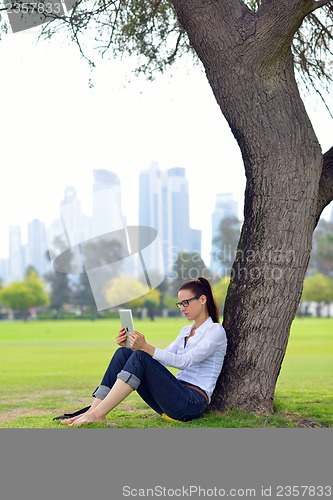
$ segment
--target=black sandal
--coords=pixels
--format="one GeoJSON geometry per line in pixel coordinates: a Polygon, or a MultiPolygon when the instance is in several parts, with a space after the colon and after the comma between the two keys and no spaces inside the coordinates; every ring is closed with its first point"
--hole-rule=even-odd
{"type": "Polygon", "coordinates": [[[87,407],[80,409],[73,413],[65,413],[61,415],[57,416],[53,418],[53,421],[60,420],[69,419],[87,412],[91,407],[92,406],[87,406],[87,407]]]}

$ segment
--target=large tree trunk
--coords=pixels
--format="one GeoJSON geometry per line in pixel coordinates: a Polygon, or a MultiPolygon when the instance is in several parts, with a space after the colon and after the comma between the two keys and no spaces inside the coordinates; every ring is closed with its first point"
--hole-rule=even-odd
{"type": "Polygon", "coordinates": [[[226,302],[224,322],[229,341],[229,349],[222,377],[217,388],[214,404],[218,408],[236,405],[248,410],[262,412],[272,412],[275,386],[287,345],[291,323],[295,315],[301,295],[304,277],[310,256],[313,231],[317,221],[317,205],[319,182],[322,169],[322,156],[320,148],[298,93],[293,74],[293,67],[290,53],[287,53],[268,80],[259,69],[254,73],[249,71],[247,81],[242,90],[235,81],[233,86],[238,95],[234,95],[233,105],[237,115],[231,122],[241,146],[247,175],[244,212],[244,221],[236,259],[233,266],[233,275],[226,302]]]}
{"type": "MultiPolygon", "coordinates": [[[[310,255],[313,231],[317,222],[318,214],[319,183],[322,171],[322,155],[320,147],[306,112],[295,81],[290,44],[292,35],[304,16],[301,11],[288,18],[288,12],[278,10],[276,1],[277,12],[263,12],[255,15],[246,9],[241,2],[227,0],[209,3],[199,0],[190,2],[192,8],[188,10],[183,2],[174,2],[180,19],[189,35],[191,41],[205,68],[208,79],[217,101],[241,149],[247,178],[244,211],[244,221],[224,311],[224,323],[228,337],[228,350],[224,366],[213,397],[212,408],[221,409],[235,406],[253,412],[268,413],[273,411],[274,390],[286,349],[291,325],[300,300],[304,278],[310,255]]],[[[295,0],[295,7],[307,3],[295,0]]],[[[226,170],[233,165],[225,165],[226,170]]]]}

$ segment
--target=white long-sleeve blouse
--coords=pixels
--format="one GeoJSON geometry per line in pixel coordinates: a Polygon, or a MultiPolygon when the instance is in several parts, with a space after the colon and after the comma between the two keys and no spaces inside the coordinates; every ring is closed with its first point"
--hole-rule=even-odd
{"type": "Polygon", "coordinates": [[[185,338],[189,336],[193,325],[184,326],[175,340],[168,346],[164,349],[156,348],[153,357],[163,365],[173,367],[180,370],[176,376],[178,379],[198,386],[205,391],[210,401],[218,377],[221,371],[227,347],[227,340],[226,333],[222,325],[218,323],[214,323],[210,317],[197,329],[194,336],[188,338],[185,346],[185,338]]]}

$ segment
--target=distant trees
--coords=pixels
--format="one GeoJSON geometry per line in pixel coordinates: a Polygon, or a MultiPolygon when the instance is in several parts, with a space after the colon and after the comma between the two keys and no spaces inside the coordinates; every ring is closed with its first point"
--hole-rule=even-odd
{"type": "Polygon", "coordinates": [[[69,284],[69,279],[67,274],[55,271],[47,274],[45,277],[50,286],[50,304],[52,308],[56,311],[58,317],[60,316],[64,305],[70,303],[72,296],[72,292],[71,288],[69,284]]]}
{"type": "Polygon", "coordinates": [[[4,304],[15,312],[19,316],[25,319],[29,316],[29,309],[31,308],[49,304],[49,298],[45,290],[43,282],[39,279],[38,274],[32,267],[28,268],[23,282],[14,282],[4,287],[0,291],[0,302],[4,304]]]}
{"type": "Polygon", "coordinates": [[[130,276],[122,276],[113,278],[108,289],[107,289],[105,293],[107,301],[112,304],[118,304],[120,305],[128,303],[129,291],[130,290],[133,297],[137,297],[131,302],[134,307],[139,307],[141,303],[141,297],[146,294],[146,288],[141,282],[130,276]]]}
{"type": "Polygon", "coordinates": [[[322,306],[325,304],[330,304],[333,300],[333,278],[319,273],[312,275],[305,278],[302,297],[302,301],[307,302],[313,302],[317,303],[317,316],[321,316],[322,306]]]}
{"type": "Polygon", "coordinates": [[[316,303],[316,315],[321,317],[324,304],[325,306],[333,302],[333,223],[325,220],[320,220],[317,227],[314,232],[313,237],[312,251],[306,277],[304,283],[302,297],[302,303],[300,309],[301,314],[309,312],[309,303],[312,302],[316,303]]]}
{"type": "Polygon", "coordinates": [[[327,276],[333,276],[333,223],[321,219],[313,235],[313,247],[309,267],[308,269],[309,273],[320,273],[327,276]]]}
{"type": "Polygon", "coordinates": [[[106,297],[109,302],[129,307],[130,308],[144,308],[148,310],[148,315],[152,320],[155,317],[156,310],[160,305],[160,298],[161,292],[157,289],[151,289],[147,294],[147,289],[140,281],[129,276],[121,276],[113,279],[109,289],[106,292],[106,297]],[[136,298],[128,302],[128,291],[131,290],[132,294],[136,298]]]}
{"type": "Polygon", "coordinates": [[[219,281],[213,285],[213,290],[215,298],[220,308],[220,311],[222,315],[223,313],[224,305],[227,293],[227,291],[230,281],[230,277],[226,276],[219,281]]]}
{"type": "Polygon", "coordinates": [[[147,312],[149,318],[153,321],[156,314],[156,312],[160,305],[160,300],[161,292],[157,289],[151,289],[148,293],[137,299],[128,303],[128,307],[132,307],[134,305],[139,308],[144,308],[147,312]]]}
{"type": "Polygon", "coordinates": [[[240,233],[240,222],[237,217],[233,216],[223,217],[220,222],[219,227],[219,234],[213,239],[212,249],[213,259],[216,270],[221,277],[229,276],[236,254],[240,233]]]}
{"type": "Polygon", "coordinates": [[[152,289],[149,293],[144,296],[142,306],[147,309],[147,312],[150,319],[153,320],[155,316],[157,308],[160,306],[160,297],[161,293],[160,291],[156,289],[152,289]]]}
{"type": "Polygon", "coordinates": [[[188,280],[196,279],[200,276],[203,276],[209,279],[211,275],[210,271],[203,260],[199,252],[193,252],[183,251],[178,254],[173,266],[172,272],[169,278],[170,286],[170,293],[175,296],[177,296],[178,290],[182,283],[188,280]]]}
{"type": "MultiPolygon", "coordinates": [[[[214,273],[208,268],[199,252],[189,252],[185,251],[179,253],[174,263],[172,273],[157,289],[151,290],[147,294],[147,288],[138,280],[130,276],[123,276],[114,278],[110,287],[107,292],[107,299],[112,303],[139,310],[144,308],[151,320],[165,308],[170,310],[170,314],[179,314],[175,307],[179,287],[184,281],[197,278],[202,275],[208,278],[212,283],[215,296],[223,314],[227,291],[230,281],[228,274],[217,281],[219,275],[214,273]],[[128,290],[135,299],[128,302],[128,290]]],[[[6,285],[0,280],[0,303],[13,310],[16,317],[28,317],[30,307],[49,306],[56,311],[57,317],[62,317],[65,305],[71,306],[80,311],[81,315],[96,315],[107,316],[112,309],[99,314],[87,275],[83,273],[75,277],[71,275],[55,271],[43,276],[49,285],[47,293],[44,285],[33,266],[28,266],[23,282],[16,282],[6,285]]],[[[333,302],[333,223],[322,220],[318,225],[313,238],[313,249],[307,276],[304,283],[300,313],[310,312],[309,302],[316,303],[316,315],[322,316],[324,306],[333,302]]],[[[220,224],[221,233],[219,243],[222,249],[227,247],[231,249],[233,239],[236,234],[237,219],[232,220],[226,219],[220,224]]],[[[224,263],[228,263],[228,256],[224,253],[224,263]]]]}
{"type": "Polygon", "coordinates": [[[97,308],[88,278],[86,273],[81,273],[77,282],[73,284],[72,289],[72,297],[71,302],[75,305],[79,307],[81,314],[85,311],[89,311],[92,315],[97,313],[97,308]]]}

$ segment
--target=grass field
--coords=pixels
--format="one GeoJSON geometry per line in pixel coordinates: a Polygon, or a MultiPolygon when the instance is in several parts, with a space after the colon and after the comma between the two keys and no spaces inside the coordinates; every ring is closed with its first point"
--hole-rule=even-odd
{"type": "MultiPolygon", "coordinates": [[[[73,411],[90,403],[90,394],[98,384],[112,354],[117,347],[114,339],[120,323],[116,320],[99,320],[101,321],[0,322],[0,428],[59,428],[61,424],[52,421],[52,416],[68,411],[73,411]]],[[[164,420],[145,405],[135,393],[115,411],[108,415],[107,426],[123,428],[194,427],[333,427],[333,319],[302,318],[294,321],[287,352],[276,389],[275,412],[272,416],[256,416],[234,410],[222,414],[210,412],[199,419],[189,423],[171,423],[164,420]]],[[[162,348],[172,341],[184,323],[184,318],[175,319],[136,320],[136,328],[143,332],[151,343],[162,348]]],[[[105,427],[101,424],[90,424],[94,427],[105,427]]]]}

